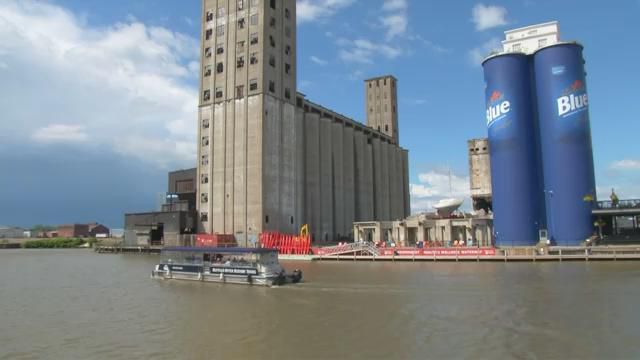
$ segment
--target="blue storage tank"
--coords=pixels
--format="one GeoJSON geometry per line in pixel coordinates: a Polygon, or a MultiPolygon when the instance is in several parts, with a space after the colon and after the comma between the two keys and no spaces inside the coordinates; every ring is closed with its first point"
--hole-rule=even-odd
{"type": "Polygon", "coordinates": [[[558,245],[578,245],[592,235],[591,211],[596,201],[594,167],[590,126],[582,46],[576,43],[560,43],[538,50],[533,56],[534,65],[542,158],[547,222],[550,239],[558,245]]]}
{"type": "Polygon", "coordinates": [[[483,63],[486,87],[487,120],[493,195],[494,229],[497,246],[532,246],[538,243],[544,204],[539,165],[539,158],[536,144],[537,140],[537,127],[534,114],[535,108],[533,100],[531,64],[529,57],[523,54],[512,53],[489,57],[483,63]]]}

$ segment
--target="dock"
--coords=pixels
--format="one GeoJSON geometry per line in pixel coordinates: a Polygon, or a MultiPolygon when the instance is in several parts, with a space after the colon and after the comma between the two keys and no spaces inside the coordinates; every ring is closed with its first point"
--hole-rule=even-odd
{"type": "MultiPolygon", "coordinates": [[[[376,248],[370,245],[354,243],[345,245],[314,248],[312,254],[306,255],[280,254],[279,259],[285,261],[354,261],[415,262],[539,262],[590,261],[640,261],[640,245],[621,245],[578,247],[546,247],[542,253],[539,248],[529,247],[499,248],[476,248],[470,247],[448,248],[376,248]]],[[[160,255],[162,247],[158,246],[148,247],[140,246],[99,246],[94,248],[95,253],[103,254],[160,255]]]]}

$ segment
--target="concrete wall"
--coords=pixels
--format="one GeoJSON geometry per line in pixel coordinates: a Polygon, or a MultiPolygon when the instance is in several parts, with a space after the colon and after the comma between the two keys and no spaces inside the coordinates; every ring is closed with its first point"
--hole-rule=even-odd
{"type": "Polygon", "coordinates": [[[331,119],[320,118],[320,181],[321,225],[321,237],[322,241],[328,241],[333,240],[334,229],[333,214],[333,195],[332,150],[332,142],[331,138],[332,132],[331,119]]]}
{"type": "Polygon", "coordinates": [[[404,207],[404,216],[407,217],[411,214],[410,197],[410,189],[409,166],[408,151],[403,149],[401,150],[402,156],[402,165],[403,183],[404,203],[403,201],[404,207]]]}
{"type": "Polygon", "coordinates": [[[355,176],[355,165],[354,142],[354,129],[350,127],[344,127],[343,142],[343,163],[344,209],[344,235],[351,236],[353,227],[351,226],[355,220],[356,197],[355,176]]]}
{"type": "Polygon", "coordinates": [[[333,177],[332,184],[333,210],[334,233],[336,238],[340,238],[349,232],[346,228],[345,223],[345,203],[344,180],[344,125],[340,123],[332,123],[332,134],[331,138],[332,144],[331,148],[332,152],[332,173],[333,177]]]}
{"type": "Polygon", "coordinates": [[[321,233],[321,213],[320,166],[320,119],[319,114],[306,113],[304,116],[305,158],[305,219],[310,228],[314,241],[318,241],[322,238],[321,233]]]}

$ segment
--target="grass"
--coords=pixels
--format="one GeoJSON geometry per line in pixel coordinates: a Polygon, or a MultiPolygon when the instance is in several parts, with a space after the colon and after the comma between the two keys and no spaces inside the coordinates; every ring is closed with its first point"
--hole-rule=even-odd
{"type": "Polygon", "coordinates": [[[30,241],[23,243],[23,248],[38,249],[44,249],[67,248],[77,248],[88,242],[84,240],[79,238],[53,238],[51,239],[46,239],[30,241]]]}

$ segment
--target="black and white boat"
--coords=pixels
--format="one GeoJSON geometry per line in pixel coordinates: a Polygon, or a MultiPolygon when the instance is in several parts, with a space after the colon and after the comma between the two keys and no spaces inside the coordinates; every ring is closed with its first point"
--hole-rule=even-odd
{"type": "Polygon", "coordinates": [[[162,250],[161,261],[152,272],[152,277],[158,279],[173,279],[212,282],[269,286],[280,285],[290,282],[297,283],[302,280],[302,272],[297,269],[288,275],[280,265],[278,259],[278,253],[276,249],[253,248],[222,248],[200,247],[167,247],[162,250]]]}

